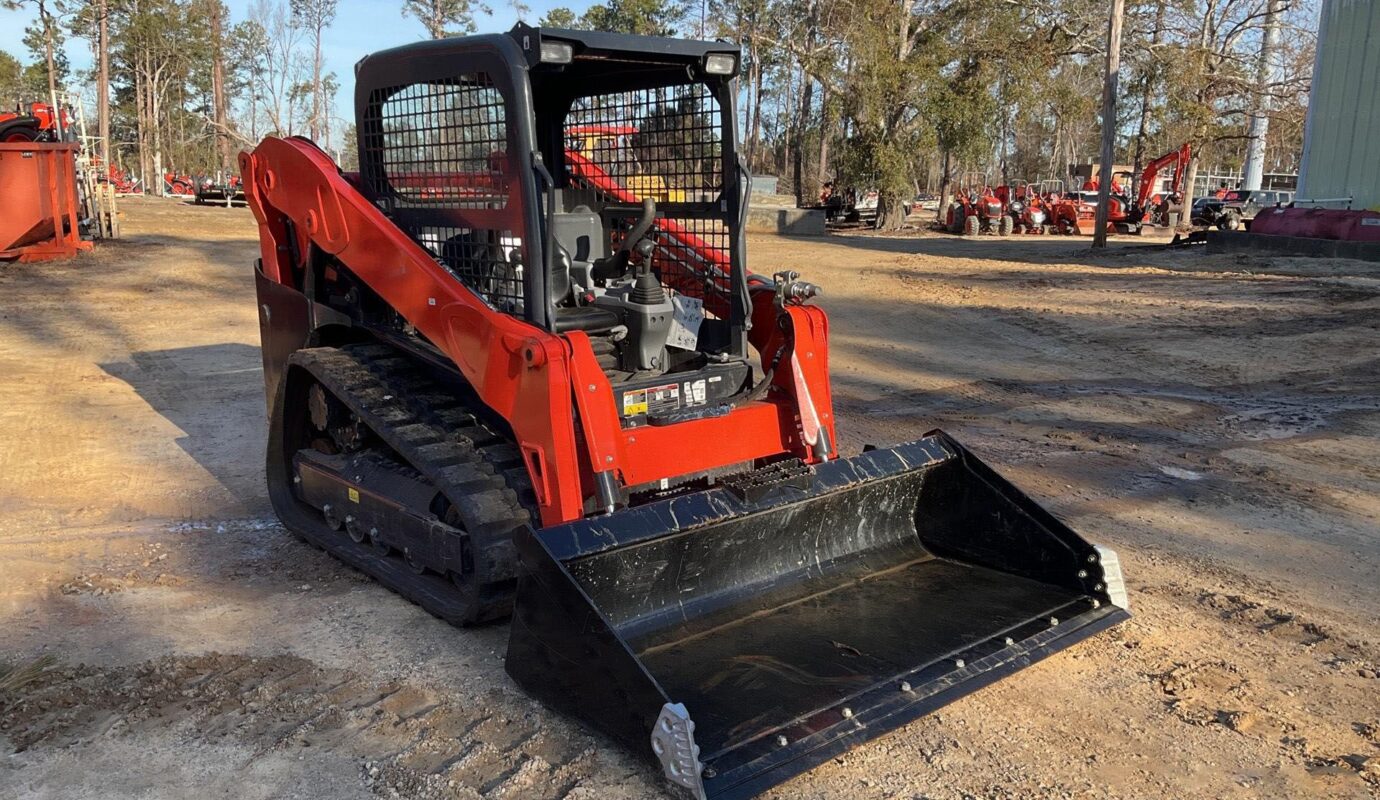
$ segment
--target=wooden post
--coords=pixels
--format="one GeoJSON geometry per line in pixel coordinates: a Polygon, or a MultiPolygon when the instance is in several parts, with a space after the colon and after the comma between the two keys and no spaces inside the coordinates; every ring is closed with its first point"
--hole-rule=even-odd
{"type": "Polygon", "coordinates": [[[1111,185],[1114,173],[1113,161],[1116,130],[1116,107],[1118,91],[1124,0],[1112,0],[1107,41],[1106,68],[1102,112],[1102,132],[1098,197],[1092,247],[1103,249],[1106,245],[1106,230],[1108,222],[1111,185]]]}
{"type": "Polygon", "coordinates": [[[120,238],[120,228],[117,203],[117,192],[112,182],[107,184],[109,195],[109,203],[107,207],[107,212],[109,216],[110,238],[115,239],[120,238]]]}

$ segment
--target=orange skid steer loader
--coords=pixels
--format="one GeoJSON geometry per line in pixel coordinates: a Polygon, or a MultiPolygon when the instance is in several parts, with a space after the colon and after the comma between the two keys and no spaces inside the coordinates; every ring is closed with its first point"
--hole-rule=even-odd
{"type": "Polygon", "coordinates": [[[525,690],[637,751],[691,798],[746,798],[1127,618],[1125,594],[1116,555],[1079,537],[944,433],[843,458],[838,449],[828,370],[828,325],[813,285],[786,271],[769,278],[748,272],[743,224],[750,181],[733,136],[739,51],[729,44],[519,27],[507,34],[423,42],[367,56],[356,68],[359,173],[345,174],[309,140],[270,138],[239,158],[247,196],[261,230],[257,282],[270,427],[267,474],[274,509],[289,528],[442,618],[461,625],[512,617],[506,669],[525,690]],[[570,145],[595,126],[620,130],[637,178],[630,186],[570,145]]]}

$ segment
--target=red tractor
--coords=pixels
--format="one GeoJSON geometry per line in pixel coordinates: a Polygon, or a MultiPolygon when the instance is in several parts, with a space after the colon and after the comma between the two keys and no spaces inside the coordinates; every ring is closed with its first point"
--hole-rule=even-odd
{"type": "Polygon", "coordinates": [[[1090,234],[1095,224],[1098,195],[1097,191],[1083,191],[1062,193],[1051,205],[1051,220],[1054,231],[1064,235],[1090,234]]]}
{"type": "Polygon", "coordinates": [[[109,165],[103,169],[101,159],[93,155],[90,159],[90,168],[94,173],[98,183],[107,183],[113,186],[117,194],[132,194],[140,192],[139,181],[113,164],[109,165]]]}
{"type": "MultiPolygon", "coordinates": [[[[24,113],[18,106],[14,112],[0,112],[0,142],[18,142],[35,141],[56,142],[64,138],[59,131],[59,121],[51,105],[44,103],[31,103],[28,113],[24,113]]],[[[69,112],[64,108],[61,112],[61,131],[71,131],[71,122],[69,112]]]]}
{"type": "Polygon", "coordinates": [[[1129,617],[1118,559],[1079,536],[946,434],[935,430],[915,442],[840,454],[829,373],[829,319],[812,300],[820,290],[794,272],[751,274],[746,251],[747,175],[739,166],[734,107],[742,53],[732,44],[517,26],[509,33],[416,43],[364,57],[356,66],[359,172],[345,175],[324,151],[302,137],[268,138],[238,159],[262,248],[254,265],[268,413],[267,481],[272,507],[288,528],[442,618],[461,626],[511,617],[505,667],[518,686],[634,750],[688,798],[744,800],[1129,617]],[[594,125],[637,127],[647,139],[642,171],[677,200],[644,196],[571,145],[571,131],[594,125]]]}
{"type": "Polygon", "coordinates": [[[1015,227],[1006,212],[1006,206],[998,191],[983,183],[969,182],[966,189],[958,190],[946,213],[946,228],[951,233],[966,235],[990,234],[1009,235],[1015,227]]]}
{"type": "Polygon", "coordinates": [[[142,194],[141,181],[137,178],[111,164],[108,171],[108,181],[114,185],[117,194],[142,194]]]}
{"type": "Polygon", "coordinates": [[[194,178],[187,174],[178,175],[175,170],[164,174],[164,194],[179,196],[190,196],[195,194],[196,182],[194,178]]]}
{"type": "Polygon", "coordinates": [[[1010,218],[1013,231],[1018,234],[1042,234],[1047,232],[1050,220],[1048,207],[1035,185],[1027,182],[1014,182],[997,188],[996,193],[1006,209],[1006,214],[1010,218]]]}

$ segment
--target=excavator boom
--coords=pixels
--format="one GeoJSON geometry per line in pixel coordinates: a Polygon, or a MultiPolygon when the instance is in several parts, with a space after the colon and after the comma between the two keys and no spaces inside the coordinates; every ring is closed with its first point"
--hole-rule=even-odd
{"type": "Polygon", "coordinates": [[[1136,201],[1136,208],[1144,209],[1151,196],[1155,193],[1155,187],[1160,171],[1172,164],[1176,169],[1171,194],[1177,194],[1181,192],[1191,154],[1191,144],[1185,141],[1177,150],[1163,155],[1147,164],[1143,170],[1140,178],[1136,201]]]}

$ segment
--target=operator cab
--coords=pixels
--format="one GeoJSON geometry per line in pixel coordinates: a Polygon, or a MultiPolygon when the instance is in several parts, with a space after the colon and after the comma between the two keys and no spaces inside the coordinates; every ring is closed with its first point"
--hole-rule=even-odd
{"type": "Polygon", "coordinates": [[[749,305],[741,239],[746,177],[739,166],[734,136],[733,83],[740,55],[733,45],[518,26],[507,34],[428,42],[369,55],[356,67],[361,187],[393,221],[490,306],[555,333],[584,333],[635,425],[663,412],[707,411],[748,389],[752,375],[746,344],[749,305]]]}

